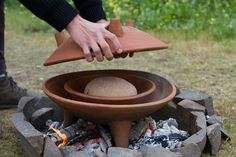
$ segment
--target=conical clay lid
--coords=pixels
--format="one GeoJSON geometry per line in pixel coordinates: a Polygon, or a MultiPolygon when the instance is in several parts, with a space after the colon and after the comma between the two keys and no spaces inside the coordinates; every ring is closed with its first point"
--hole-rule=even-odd
{"type": "MultiPolygon", "coordinates": [[[[167,45],[163,42],[156,38],[155,38],[148,34],[135,28],[127,26],[121,26],[118,18],[114,20],[111,20],[108,30],[113,33],[116,34],[121,44],[124,53],[137,52],[141,52],[153,50],[158,50],[167,48],[167,45]],[[118,27],[115,30],[114,27],[118,27]]],[[[79,46],[79,45],[74,42],[71,37],[70,37],[62,43],[60,42],[59,46],[53,53],[45,62],[44,65],[46,66],[60,63],[82,59],[84,59],[83,51],[82,50],[79,46]]],[[[107,40],[108,44],[110,45],[111,49],[112,52],[115,53],[115,50],[113,44],[111,44],[111,42],[107,40]]]]}

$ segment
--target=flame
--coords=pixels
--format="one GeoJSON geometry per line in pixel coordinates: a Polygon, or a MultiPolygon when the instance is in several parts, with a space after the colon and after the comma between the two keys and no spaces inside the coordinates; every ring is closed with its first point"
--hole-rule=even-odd
{"type": "Polygon", "coordinates": [[[51,128],[57,135],[58,133],[58,136],[62,138],[62,144],[61,142],[58,146],[59,148],[65,146],[65,145],[67,142],[67,136],[63,133],[62,133],[57,129],[50,126],[50,130],[51,128]]]}

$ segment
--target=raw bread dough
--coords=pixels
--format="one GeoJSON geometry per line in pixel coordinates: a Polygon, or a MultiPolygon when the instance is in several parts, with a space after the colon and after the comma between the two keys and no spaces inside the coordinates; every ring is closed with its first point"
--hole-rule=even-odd
{"type": "Polygon", "coordinates": [[[137,90],[135,86],[129,82],[124,79],[118,77],[106,76],[107,77],[102,77],[96,78],[90,81],[86,86],[84,92],[86,94],[96,96],[113,97],[132,96],[137,95],[137,90]]]}

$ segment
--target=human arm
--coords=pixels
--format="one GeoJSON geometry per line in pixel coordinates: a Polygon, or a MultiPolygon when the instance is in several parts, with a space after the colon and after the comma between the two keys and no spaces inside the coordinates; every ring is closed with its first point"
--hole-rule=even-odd
{"type": "Polygon", "coordinates": [[[55,28],[59,31],[61,31],[66,28],[75,42],[82,48],[87,61],[92,61],[93,59],[92,55],[90,50],[92,50],[98,61],[102,61],[103,57],[102,52],[105,56],[109,61],[113,58],[113,54],[111,52],[110,48],[105,39],[111,40],[115,47],[117,52],[120,53],[122,52],[120,44],[116,36],[105,29],[106,26],[103,24],[98,24],[90,22],[84,19],[78,15],[78,11],[69,4],[64,0],[21,0],[19,1],[23,4],[32,12],[37,16],[45,21],[55,28]]]}

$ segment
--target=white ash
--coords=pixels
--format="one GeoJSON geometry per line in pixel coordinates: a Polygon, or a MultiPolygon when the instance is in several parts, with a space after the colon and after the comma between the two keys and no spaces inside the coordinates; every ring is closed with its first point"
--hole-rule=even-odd
{"type": "Polygon", "coordinates": [[[182,141],[188,138],[189,136],[189,134],[185,131],[180,130],[177,128],[175,127],[178,127],[178,124],[175,119],[171,118],[167,120],[163,121],[160,121],[156,123],[150,116],[147,121],[151,122],[149,126],[141,138],[137,141],[133,142],[129,145],[129,149],[138,150],[143,146],[145,145],[151,147],[161,146],[165,148],[170,149],[180,148],[182,145],[182,141]]]}

